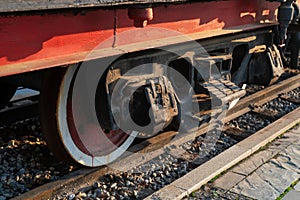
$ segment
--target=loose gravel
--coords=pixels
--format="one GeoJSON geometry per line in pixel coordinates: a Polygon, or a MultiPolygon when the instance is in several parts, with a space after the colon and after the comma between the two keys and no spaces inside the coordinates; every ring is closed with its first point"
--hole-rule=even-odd
{"type": "Polygon", "coordinates": [[[73,170],[71,166],[66,165],[57,161],[52,154],[47,150],[46,142],[42,139],[41,134],[40,126],[38,118],[34,118],[14,123],[10,125],[0,127],[0,181],[1,179],[0,188],[0,200],[8,199],[19,195],[48,182],[53,181],[73,170]]]}
{"type": "Polygon", "coordinates": [[[284,94],[292,98],[299,99],[300,99],[300,88],[298,88],[296,89],[291,91],[284,94]]]}
{"type": "MultiPolygon", "coordinates": [[[[226,126],[234,128],[239,130],[243,132],[247,131],[253,133],[265,127],[273,122],[277,119],[290,112],[298,107],[299,106],[295,104],[286,100],[279,98],[277,98],[261,106],[254,108],[256,109],[258,113],[254,112],[250,112],[243,115],[227,123],[226,122],[226,126]]],[[[300,95],[300,89],[296,89],[295,91],[289,93],[290,95],[295,97],[300,95]],[[295,93],[298,91],[299,93],[295,93]]]]}
{"type": "Polygon", "coordinates": [[[111,174],[107,174],[99,178],[98,181],[87,187],[82,188],[76,192],[66,192],[63,194],[59,195],[54,199],[103,199],[101,198],[110,199],[142,199],[188,173],[196,167],[220,153],[224,150],[237,143],[237,141],[216,129],[204,135],[198,137],[192,141],[186,143],[181,146],[185,151],[181,156],[175,156],[165,153],[150,161],[127,172],[123,172],[111,174]]]}

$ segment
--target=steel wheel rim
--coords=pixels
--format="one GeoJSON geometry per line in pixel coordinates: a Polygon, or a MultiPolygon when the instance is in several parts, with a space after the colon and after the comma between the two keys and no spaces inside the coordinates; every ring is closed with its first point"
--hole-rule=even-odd
{"type": "Polygon", "coordinates": [[[110,163],[115,160],[123,154],[129,147],[138,133],[139,132],[133,131],[125,137],[127,139],[121,138],[121,141],[117,142],[114,139],[118,140],[118,138],[111,138],[115,144],[114,148],[109,149],[106,155],[103,155],[92,153],[87,149],[79,145],[80,142],[76,138],[77,133],[70,129],[70,111],[68,111],[68,101],[72,83],[76,70],[80,66],[71,66],[67,71],[62,81],[60,88],[60,92],[58,100],[57,114],[58,128],[59,134],[64,146],[72,158],[82,165],[89,166],[99,166],[104,165],[110,163]],[[68,94],[66,99],[64,94],[68,94]]]}

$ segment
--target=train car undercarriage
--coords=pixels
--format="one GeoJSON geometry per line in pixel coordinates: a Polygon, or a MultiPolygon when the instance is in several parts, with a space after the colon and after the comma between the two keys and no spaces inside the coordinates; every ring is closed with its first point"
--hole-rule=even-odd
{"type": "Polygon", "coordinates": [[[43,15],[36,13],[29,15],[25,11],[16,16],[6,13],[0,20],[8,32],[0,31],[3,37],[2,46],[7,47],[1,50],[4,56],[0,59],[1,91],[0,107],[4,107],[13,95],[17,87],[22,86],[41,91],[40,100],[41,118],[44,135],[48,145],[55,155],[62,160],[87,166],[98,166],[108,164],[122,155],[136,138],[148,138],[167,130],[173,130],[183,133],[194,131],[202,124],[209,122],[212,110],[220,110],[224,112],[235,104],[239,98],[245,95],[244,84],[268,85],[277,81],[286,66],[294,68],[299,66],[300,33],[299,28],[299,9],[295,1],[279,1],[273,2],[248,0],[244,1],[231,0],[223,1],[197,2],[189,5],[185,4],[141,8],[84,10],[76,14],[65,11],[52,11],[43,15]],[[21,27],[28,27],[21,33],[14,22],[18,22],[21,27]],[[274,22],[276,18],[275,11],[279,5],[278,24],[274,22]],[[30,33],[31,29],[38,31],[34,38],[30,33]],[[14,29],[20,32],[10,35],[6,34],[14,29]],[[233,11],[224,14],[224,6],[233,11]],[[213,7],[214,12],[204,10],[213,7]],[[199,14],[198,10],[203,10],[203,14],[199,14]],[[32,44],[26,45],[28,39],[32,44]],[[95,21],[96,16],[101,23],[95,21]],[[48,25],[48,30],[42,30],[48,25]]]}

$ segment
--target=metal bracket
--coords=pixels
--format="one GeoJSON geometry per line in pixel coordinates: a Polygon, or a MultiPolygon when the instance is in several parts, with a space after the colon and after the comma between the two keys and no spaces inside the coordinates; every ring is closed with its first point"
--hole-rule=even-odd
{"type": "Polygon", "coordinates": [[[165,128],[171,123],[173,118],[178,115],[178,108],[177,103],[179,101],[169,80],[164,76],[156,76],[152,74],[147,75],[133,76],[121,76],[119,80],[120,83],[118,88],[115,88],[117,98],[112,98],[111,106],[114,117],[118,126],[126,130],[133,130],[145,133],[145,137],[149,137],[154,135],[165,128]]]}

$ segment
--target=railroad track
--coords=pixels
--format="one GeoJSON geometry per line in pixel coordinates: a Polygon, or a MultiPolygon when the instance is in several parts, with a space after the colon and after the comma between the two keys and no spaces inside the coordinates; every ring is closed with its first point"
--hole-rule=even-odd
{"type": "MultiPolygon", "coordinates": [[[[292,95],[290,91],[300,94],[299,77],[274,86],[243,99],[236,108],[227,113],[227,109],[247,93],[239,86],[245,82],[264,85],[275,82],[283,72],[285,66],[299,68],[299,31],[300,17],[298,5],[300,0],[266,0],[261,5],[251,1],[243,5],[234,0],[183,3],[173,6],[174,0],[168,6],[158,0],[155,6],[140,7],[138,1],[136,8],[121,2],[109,9],[96,5],[83,6],[62,4],[58,7],[50,6],[56,2],[44,4],[36,3],[25,7],[12,2],[3,5],[9,8],[0,10],[2,23],[6,28],[0,31],[3,36],[3,47],[0,77],[2,96],[0,103],[1,109],[8,104],[15,90],[21,86],[38,89],[42,95],[12,101],[10,105],[0,112],[0,144],[0,200],[13,199],[138,199],[181,198],[198,187],[202,180],[190,180],[200,167],[208,165],[220,156],[230,154],[230,162],[220,158],[221,162],[233,164],[242,158],[226,152],[258,134],[260,130],[277,122],[284,115],[299,107],[299,95],[292,95]],[[253,17],[257,23],[252,22],[250,14],[262,10],[270,11],[253,17]],[[222,12],[224,6],[232,11],[225,17],[222,12]],[[214,8],[212,12],[208,10],[199,14],[198,10],[204,10],[209,7],[214,8]],[[195,16],[203,23],[194,24],[195,16]],[[142,29],[154,18],[148,29],[142,29]],[[93,23],[97,16],[104,20],[93,23]],[[219,30],[223,21],[227,28],[219,30]],[[32,30],[40,30],[33,38],[32,30]],[[170,187],[178,190],[170,195],[170,187]],[[276,8],[279,14],[275,20],[276,8]],[[65,163],[72,163],[77,166],[70,166],[65,163]],[[19,22],[17,27],[12,21],[19,22]],[[92,67],[85,71],[87,65],[92,67]]],[[[242,147],[241,155],[245,156],[251,152],[275,135],[266,138],[259,138],[260,143],[242,147]]],[[[225,169],[206,167],[212,170],[209,176],[225,169]]],[[[281,129],[288,129],[295,121],[284,120],[290,122],[281,129]]]]}
{"type": "Polygon", "coordinates": [[[181,199],[187,196],[202,186],[207,183],[215,177],[225,171],[237,164],[257,151],[300,122],[299,116],[300,108],[298,108],[276,120],[264,128],[251,135],[245,139],[221,153],[202,165],[199,166],[189,173],[173,182],[169,186],[165,187],[146,198],[147,200],[154,199],[181,199]]]}
{"type": "Polygon", "coordinates": [[[1,126],[12,123],[17,121],[34,117],[38,115],[39,114],[38,107],[38,103],[39,97],[38,92],[20,88],[16,93],[16,94],[7,107],[1,110],[0,111],[0,126],[1,126]]]}
{"type": "MultiPolygon", "coordinates": [[[[82,168],[67,175],[56,181],[51,182],[34,189],[15,198],[16,199],[53,199],[68,198],[70,199],[77,194],[81,195],[88,194],[88,191],[98,191],[97,187],[101,189],[104,183],[104,178],[107,183],[105,188],[113,194],[105,194],[101,197],[113,196],[114,181],[110,180],[106,177],[110,175],[112,179],[116,179],[121,178],[128,179],[128,174],[134,174],[130,180],[145,186],[144,188],[137,190],[129,191],[127,197],[154,199],[160,198],[167,199],[179,199],[187,195],[207,182],[216,175],[229,168],[272,140],[295,124],[299,122],[298,116],[299,108],[297,109],[288,114],[281,119],[274,118],[274,122],[270,124],[266,127],[255,133],[245,134],[230,133],[230,130],[224,134],[235,137],[237,145],[225,147],[225,151],[217,153],[211,157],[195,156],[195,150],[186,146],[196,145],[195,142],[213,128],[206,125],[202,126],[196,134],[185,134],[179,135],[175,132],[168,132],[164,133],[132,146],[130,150],[121,159],[106,167],[102,167],[94,169],[82,168]],[[155,173],[158,178],[157,166],[153,167],[155,162],[160,162],[164,159],[166,163],[175,162],[176,164],[170,165],[176,168],[181,168],[185,165],[185,170],[159,185],[155,188],[145,185],[146,180],[142,178],[143,172],[148,167],[152,177],[155,173]],[[200,176],[193,173],[202,172],[200,176]],[[191,149],[192,153],[186,153],[191,149]],[[197,177],[197,179],[190,179],[193,177],[197,177]],[[112,190],[108,188],[113,186],[112,190]]],[[[299,104],[299,99],[289,98],[287,94],[283,94],[300,87],[300,75],[297,75],[244,98],[231,110],[227,114],[222,123],[227,123],[225,127],[228,127],[228,122],[246,113],[250,112],[255,115],[264,115],[264,117],[269,119],[270,115],[266,116],[266,112],[260,113],[259,109],[262,105],[275,99],[280,98],[285,101],[289,101],[299,104]]],[[[211,119],[216,121],[220,118],[216,117],[216,119],[211,119]]],[[[162,165],[166,165],[163,161],[162,165]]],[[[171,168],[170,172],[174,172],[171,168]]]]}

